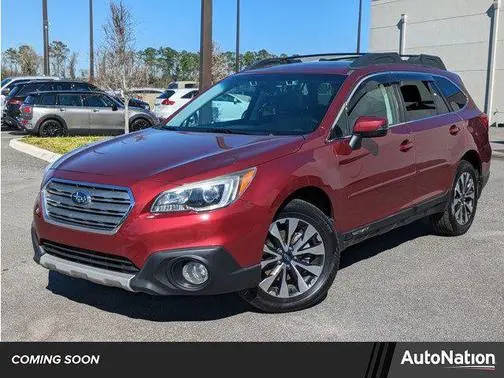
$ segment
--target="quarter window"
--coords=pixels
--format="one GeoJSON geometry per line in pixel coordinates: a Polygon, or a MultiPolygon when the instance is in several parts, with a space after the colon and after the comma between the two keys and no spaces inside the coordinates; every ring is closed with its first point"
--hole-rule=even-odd
{"type": "Polygon", "coordinates": [[[467,98],[465,94],[454,84],[450,81],[444,78],[436,78],[436,82],[453,111],[458,111],[465,107],[467,102],[467,98]]]}
{"type": "Polygon", "coordinates": [[[427,81],[402,81],[400,85],[400,91],[404,102],[407,121],[412,121],[421,119],[431,117],[437,114],[437,112],[433,94],[427,81]]]}

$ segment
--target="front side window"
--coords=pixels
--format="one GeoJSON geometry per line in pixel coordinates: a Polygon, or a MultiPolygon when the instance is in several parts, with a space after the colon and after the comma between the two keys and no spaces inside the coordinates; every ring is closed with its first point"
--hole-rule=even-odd
{"type": "Polygon", "coordinates": [[[357,101],[350,101],[347,110],[349,127],[353,130],[353,127],[357,119],[362,116],[371,116],[383,118],[387,120],[389,126],[396,124],[398,121],[396,105],[394,101],[393,89],[391,85],[378,84],[375,88],[370,89],[358,97],[357,101]]]}
{"type": "Polygon", "coordinates": [[[62,94],[58,95],[58,102],[60,106],[69,106],[78,107],[82,106],[81,97],[80,95],[76,94],[62,94]]]}
{"type": "Polygon", "coordinates": [[[102,96],[96,95],[85,95],[84,98],[84,106],[91,107],[105,107],[108,105],[103,101],[102,96]]]}
{"type": "Polygon", "coordinates": [[[436,82],[453,111],[458,111],[465,107],[467,103],[467,98],[460,88],[459,88],[449,80],[441,77],[436,78],[436,82]]]}
{"type": "Polygon", "coordinates": [[[300,135],[312,132],[318,127],[334,97],[346,78],[341,75],[295,74],[239,74],[226,79],[199,96],[166,124],[165,128],[189,129],[195,131],[253,134],[268,135],[300,135]]]}
{"type": "Polygon", "coordinates": [[[404,103],[407,121],[412,121],[430,117],[437,115],[437,112],[433,94],[428,81],[407,80],[400,83],[400,90],[404,103]]]}

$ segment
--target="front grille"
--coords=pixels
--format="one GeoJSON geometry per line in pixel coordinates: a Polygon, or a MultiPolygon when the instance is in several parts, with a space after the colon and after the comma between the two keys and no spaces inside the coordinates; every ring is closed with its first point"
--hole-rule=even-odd
{"type": "Polygon", "coordinates": [[[133,274],[137,273],[139,270],[131,261],[124,257],[107,254],[64,245],[48,241],[42,241],[41,245],[44,251],[49,254],[66,260],[112,271],[133,274]]]}
{"type": "Polygon", "coordinates": [[[49,220],[59,224],[83,228],[89,231],[111,233],[115,232],[123,222],[133,205],[133,199],[128,188],[114,187],[76,182],[65,181],[53,179],[45,187],[43,193],[45,215],[49,220]],[[84,193],[89,197],[86,203],[76,203],[71,195],[78,193],[84,193]]]}

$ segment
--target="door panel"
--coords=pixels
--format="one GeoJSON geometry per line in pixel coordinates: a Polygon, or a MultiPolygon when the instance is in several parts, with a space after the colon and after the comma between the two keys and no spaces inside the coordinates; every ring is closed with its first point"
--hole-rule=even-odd
{"type": "Polygon", "coordinates": [[[341,231],[345,232],[384,218],[412,206],[416,199],[415,187],[416,183],[415,160],[415,140],[408,124],[403,122],[396,91],[390,75],[375,76],[362,83],[348,102],[342,116],[347,121],[338,121],[338,124],[347,124],[347,129],[353,130],[355,120],[362,116],[376,116],[387,119],[389,128],[386,136],[363,139],[361,148],[353,151],[349,146],[349,138],[342,139],[334,146],[334,151],[337,155],[337,171],[340,177],[341,200],[338,204],[341,215],[339,222],[341,231]]]}
{"type": "Polygon", "coordinates": [[[124,129],[124,113],[121,107],[118,110],[114,111],[109,107],[95,107],[89,109],[90,119],[90,126],[91,132],[95,131],[104,130],[115,130],[124,129]]]}
{"type": "Polygon", "coordinates": [[[58,105],[56,105],[56,111],[65,121],[69,132],[76,132],[80,133],[89,131],[89,114],[87,109],[82,106],[82,97],[78,94],[67,94],[58,94],[58,105]]]}
{"type": "Polygon", "coordinates": [[[444,194],[451,185],[450,140],[454,137],[451,133],[450,128],[457,128],[460,118],[449,111],[443,99],[439,94],[434,84],[434,78],[428,75],[416,74],[396,74],[395,77],[398,81],[398,86],[403,108],[405,112],[405,117],[415,138],[415,160],[418,179],[416,188],[417,194],[417,203],[444,194]]]}

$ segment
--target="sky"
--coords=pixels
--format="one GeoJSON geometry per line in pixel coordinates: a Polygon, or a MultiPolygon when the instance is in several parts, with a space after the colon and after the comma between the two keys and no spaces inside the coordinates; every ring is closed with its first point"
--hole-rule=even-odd
{"type": "MultiPolygon", "coordinates": [[[[241,51],[265,49],[272,53],[301,54],[328,52],[355,52],[357,31],[358,0],[241,0],[241,51]]],[[[177,50],[199,51],[200,38],[200,0],[123,0],[132,12],[136,27],[136,49],[151,47],[169,46],[177,50]]],[[[59,40],[67,44],[71,51],[77,52],[79,69],[88,69],[89,49],[89,0],[48,0],[49,41],[59,40]]],[[[11,47],[18,47],[23,44],[32,45],[41,56],[43,52],[42,21],[42,0],[1,0],[1,51],[11,47]]],[[[213,0],[213,38],[223,51],[235,50],[236,14],[236,0],[213,0]]],[[[109,0],[94,0],[94,28],[95,50],[102,44],[103,33],[102,28],[108,13],[109,0]]],[[[362,50],[367,51],[370,0],[363,0],[362,50]]]]}

